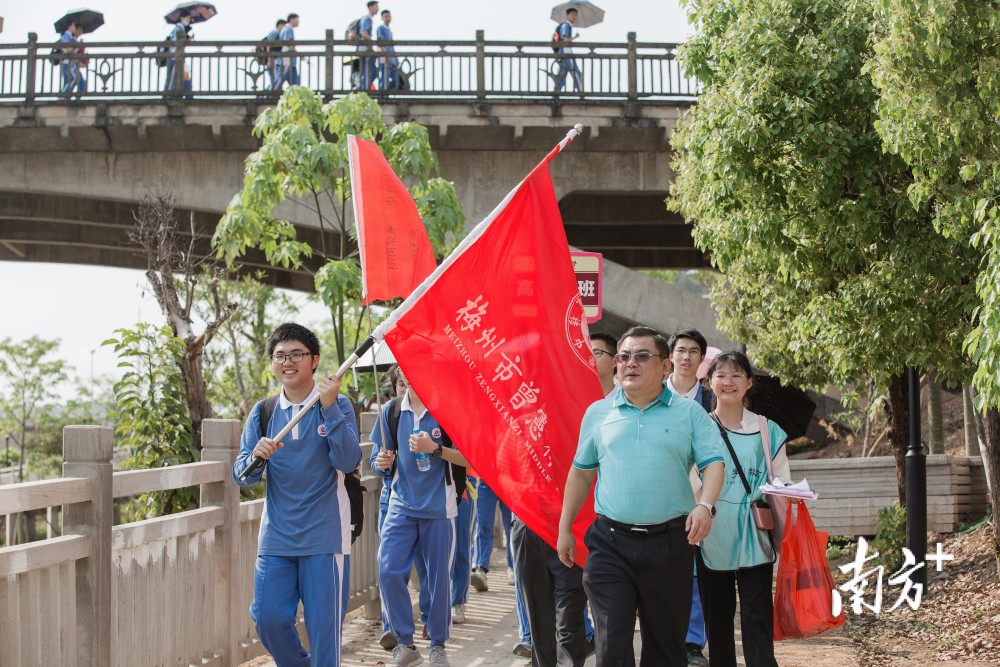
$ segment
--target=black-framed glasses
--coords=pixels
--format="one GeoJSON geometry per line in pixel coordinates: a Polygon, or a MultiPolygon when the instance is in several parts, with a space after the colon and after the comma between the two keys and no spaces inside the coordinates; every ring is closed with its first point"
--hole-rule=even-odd
{"type": "Polygon", "coordinates": [[[307,352],[294,352],[287,354],[279,353],[270,355],[270,358],[273,364],[283,364],[287,361],[291,361],[293,363],[300,363],[307,356],[311,356],[311,353],[307,352]]]}
{"type": "Polygon", "coordinates": [[[618,353],[615,357],[615,361],[618,363],[627,364],[633,359],[639,364],[643,364],[649,361],[653,357],[658,357],[663,358],[663,355],[656,354],[646,351],[641,351],[636,353],[622,352],[618,353]]]}
{"type": "Polygon", "coordinates": [[[605,350],[596,348],[592,350],[593,355],[594,353],[595,358],[600,358],[605,355],[610,356],[614,356],[613,354],[605,350]]]}

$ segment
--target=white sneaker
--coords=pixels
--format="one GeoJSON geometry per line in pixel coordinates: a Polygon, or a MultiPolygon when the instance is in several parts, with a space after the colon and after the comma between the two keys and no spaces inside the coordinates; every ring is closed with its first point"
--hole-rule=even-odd
{"type": "Polygon", "coordinates": [[[433,667],[450,667],[450,665],[444,647],[440,646],[433,646],[430,650],[430,665],[433,667]]]}
{"type": "Polygon", "coordinates": [[[507,577],[507,584],[512,586],[515,585],[515,573],[513,568],[508,568],[506,573],[507,577]]]}
{"type": "Polygon", "coordinates": [[[393,654],[392,661],[388,664],[391,666],[401,667],[421,664],[424,660],[415,647],[400,645],[393,650],[393,654]]]}
{"type": "Polygon", "coordinates": [[[456,624],[461,624],[466,622],[466,605],[462,603],[453,605],[452,616],[452,622],[456,624]]]}
{"type": "Polygon", "coordinates": [[[484,592],[488,590],[487,576],[487,572],[480,567],[475,567],[471,573],[470,580],[473,587],[480,592],[484,592]]]}

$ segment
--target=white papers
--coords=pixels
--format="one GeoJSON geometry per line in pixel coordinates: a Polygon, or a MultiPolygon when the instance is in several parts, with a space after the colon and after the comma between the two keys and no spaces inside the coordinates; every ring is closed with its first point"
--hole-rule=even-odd
{"type": "Polygon", "coordinates": [[[800,482],[793,484],[786,485],[780,478],[775,477],[773,483],[765,484],[759,488],[766,494],[780,496],[797,499],[814,500],[818,498],[818,494],[810,489],[807,480],[804,479],[800,482]]]}

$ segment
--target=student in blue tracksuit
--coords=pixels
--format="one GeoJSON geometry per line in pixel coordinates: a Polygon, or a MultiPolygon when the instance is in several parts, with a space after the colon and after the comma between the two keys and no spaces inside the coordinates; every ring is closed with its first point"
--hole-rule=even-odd
{"type": "MultiPolygon", "coordinates": [[[[379,59],[378,70],[381,90],[397,90],[397,71],[398,63],[395,53],[395,47],[390,44],[383,47],[385,55],[379,59]]],[[[377,41],[392,42],[393,36],[390,26],[392,18],[390,10],[386,9],[381,12],[383,24],[378,26],[376,33],[377,41]]]]}
{"type": "MultiPolygon", "coordinates": [[[[176,43],[178,39],[192,39],[190,32],[191,16],[189,10],[182,10],[179,15],[179,20],[168,35],[168,39],[171,43],[167,50],[172,55],[176,49],[176,43]]],[[[165,90],[168,94],[175,90],[175,77],[181,77],[183,90],[188,95],[191,91],[191,81],[185,77],[185,72],[176,67],[175,58],[171,55],[167,61],[167,66],[165,90]]]]}
{"type": "MultiPolygon", "coordinates": [[[[269,89],[274,89],[277,78],[276,65],[277,67],[277,59],[269,56],[267,56],[265,63],[269,79],[269,89]]],[[[274,29],[267,34],[263,41],[266,42],[274,42],[279,40],[281,32],[288,22],[285,18],[277,19],[274,29]]],[[[266,47],[268,53],[281,51],[281,47],[273,46],[266,47]]]]}
{"type": "Polygon", "coordinates": [[[379,6],[377,0],[368,0],[367,5],[368,13],[360,19],[358,29],[360,40],[357,49],[359,56],[359,90],[363,92],[369,92],[375,82],[378,70],[377,59],[373,54],[370,42],[376,38],[376,26],[374,17],[378,12],[379,6]]]}
{"type": "Polygon", "coordinates": [[[243,487],[258,483],[265,469],[267,490],[254,577],[254,598],[249,611],[260,639],[279,667],[339,667],[344,609],[343,597],[348,579],[351,538],[350,504],[343,478],[359,466],[361,455],[354,412],[349,399],[339,395],[341,380],[334,375],[315,382],[313,378],[320,354],[319,341],[311,331],[292,322],[279,326],[266,341],[273,371],[282,387],[265,435],[261,434],[261,401],[252,409],[243,430],[240,452],[233,467],[233,479],[243,487]],[[271,440],[315,393],[320,399],[281,442],[271,440]],[[304,649],[296,631],[296,609],[301,600],[311,651],[304,649]],[[238,477],[256,455],[266,459],[266,464],[242,481],[238,477]]]}
{"type": "MultiPolygon", "coordinates": [[[[686,329],[677,332],[671,336],[668,342],[672,371],[664,382],[669,390],[676,395],[685,397],[695,401],[710,414],[714,408],[715,398],[712,390],[703,386],[697,376],[700,367],[707,354],[707,341],[702,333],[694,329],[686,329]]],[[[692,603],[687,634],[685,640],[688,656],[688,666],[693,667],[702,667],[709,664],[703,653],[707,640],[704,616],[700,597],[698,580],[696,572],[692,594],[692,603]]],[[[700,484],[696,492],[696,500],[700,499],[700,484]]]]}
{"type": "MultiPolygon", "coordinates": [[[[574,57],[562,58],[557,61],[558,69],[555,89],[558,94],[565,87],[567,75],[571,75],[576,93],[582,91],[581,72],[574,57]]],[[[566,21],[560,24],[557,30],[560,45],[558,53],[563,54],[573,54],[572,41],[578,37],[573,34],[573,27],[578,17],[578,10],[572,7],[566,10],[566,21]]]]}
{"type": "MultiPolygon", "coordinates": [[[[294,55],[283,55],[275,59],[275,72],[273,89],[280,92],[284,83],[287,82],[291,85],[300,85],[299,58],[294,55]]],[[[298,14],[292,13],[287,16],[287,22],[279,32],[279,41],[294,41],[294,29],[299,26],[300,19],[298,14]]],[[[280,48],[283,54],[293,50],[294,46],[285,45],[280,48]]]]}
{"type": "MultiPolygon", "coordinates": [[[[378,554],[380,586],[390,628],[398,641],[389,664],[397,667],[418,664],[423,660],[413,643],[414,625],[407,581],[418,543],[426,569],[430,602],[427,629],[431,644],[430,665],[448,667],[445,644],[450,633],[451,619],[451,574],[454,556],[457,504],[453,478],[447,464],[467,466],[466,458],[456,449],[443,446],[443,436],[440,425],[427,410],[411,385],[404,396],[398,400],[400,413],[395,435],[399,450],[391,452],[392,442],[384,442],[379,424],[372,429],[371,440],[378,449],[373,466],[380,471],[392,470],[391,489],[387,513],[380,534],[381,542],[378,554]],[[431,454],[427,471],[418,470],[417,453],[431,454]]],[[[389,415],[395,404],[391,402],[383,408],[382,423],[389,424],[389,415]]]]}
{"type": "MultiPolygon", "coordinates": [[[[60,62],[61,82],[61,94],[70,95],[75,91],[79,94],[86,91],[85,81],[80,70],[80,60],[67,57],[60,62]]],[[[71,45],[77,45],[79,38],[82,34],[82,28],[75,23],[70,23],[60,39],[60,49],[62,53],[68,55],[78,53],[78,49],[71,45]]]]}

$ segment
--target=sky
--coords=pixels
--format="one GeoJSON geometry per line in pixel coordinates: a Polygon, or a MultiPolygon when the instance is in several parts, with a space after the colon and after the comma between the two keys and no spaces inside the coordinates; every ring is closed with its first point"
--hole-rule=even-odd
{"type": "MultiPolygon", "coordinates": [[[[133,326],[137,321],[164,322],[140,271],[77,265],[0,262],[0,339],[23,340],[33,335],[61,341],[53,356],[67,360],[84,382],[94,375],[117,375],[114,354],[100,343],[113,335],[114,329],[133,326]]],[[[380,8],[392,10],[395,39],[474,40],[476,29],[483,29],[487,39],[543,41],[549,39],[556,24],[549,17],[553,3],[525,0],[446,2],[442,0],[385,0],[380,8]]],[[[298,12],[301,23],[295,34],[298,39],[323,39],[329,27],[341,39],[348,24],[366,12],[364,1],[275,0],[220,0],[215,3],[219,15],[193,29],[198,40],[260,39],[283,13],[298,12]]],[[[620,0],[598,0],[597,4],[606,10],[604,23],[579,31],[583,40],[599,42],[624,42],[629,31],[635,31],[640,42],[683,42],[692,31],[677,0],[658,0],[640,5],[620,0]]],[[[88,7],[105,13],[105,26],[84,38],[88,41],[152,41],[164,38],[170,30],[162,18],[176,3],[156,3],[149,0],[86,0],[88,7]]],[[[68,10],[79,8],[79,4],[44,0],[36,2],[4,3],[0,8],[4,21],[0,42],[25,42],[29,32],[37,32],[40,39],[54,38],[53,23],[68,10]]],[[[307,306],[303,295],[294,296],[304,307],[299,318],[305,325],[324,318],[324,310],[318,305],[307,306]]],[[[68,388],[59,393],[68,397],[68,388]]]]}

